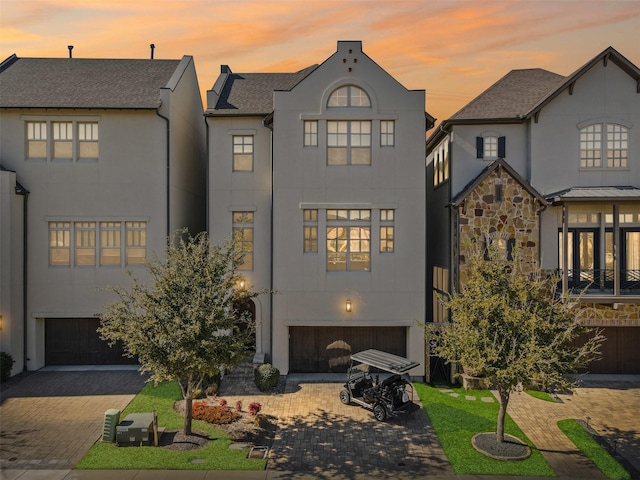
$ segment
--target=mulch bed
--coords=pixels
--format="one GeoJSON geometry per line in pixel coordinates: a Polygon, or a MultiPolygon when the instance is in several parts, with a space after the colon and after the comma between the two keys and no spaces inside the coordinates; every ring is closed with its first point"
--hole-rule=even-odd
{"type": "MultiPolygon", "coordinates": [[[[259,414],[262,420],[261,427],[256,424],[256,416],[252,416],[247,412],[241,412],[240,419],[229,424],[221,425],[214,425],[229,435],[232,442],[238,442],[250,444],[256,446],[266,446],[270,448],[272,446],[277,428],[277,418],[269,415],[259,414]]],[[[169,449],[178,450],[188,450],[200,448],[206,446],[208,442],[208,435],[201,432],[192,432],[193,434],[189,436],[184,436],[181,429],[180,431],[165,431],[160,437],[159,445],[169,449]]],[[[174,403],[174,410],[182,416],[184,416],[185,408],[185,401],[181,400],[174,403]]]]}
{"type": "Polygon", "coordinates": [[[504,442],[500,443],[497,442],[497,436],[495,432],[486,432],[475,435],[472,440],[472,444],[475,449],[486,456],[499,460],[522,460],[528,458],[531,453],[529,446],[525,444],[515,437],[505,433],[504,436],[504,442]]]}

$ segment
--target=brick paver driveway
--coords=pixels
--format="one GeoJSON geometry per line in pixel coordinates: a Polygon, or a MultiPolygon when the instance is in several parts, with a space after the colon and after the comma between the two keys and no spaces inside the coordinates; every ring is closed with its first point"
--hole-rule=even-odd
{"type": "MultiPolygon", "coordinates": [[[[269,456],[268,469],[285,472],[307,472],[315,478],[330,478],[336,474],[351,476],[356,473],[362,478],[387,474],[400,477],[404,471],[409,478],[415,475],[453,475],[452,469],[422,408],[406,417],[379,422],[375,420],[371,411],[355,405],[344,405],[339,401],[340,383],[313,383],[288,379],[285,394],[273,395],[232,395],[230,391],[224,395],[231,405],[240,400],[246,405],[253,401],[259,401],[263,406],[263,412],[278,417],[278,430],[269,456]]],[[[420,403],[416,393],[413,401],[420,403]]]]}
{"type": "Polygon", "coordinates": [[[112,408],[123,409],[144,385],[144,378],[136,371],[35,372],[7,388],[3,386],[0,407],[0,469],[67,469],[73,467],[102,434],[105,410],[112,408]]]}

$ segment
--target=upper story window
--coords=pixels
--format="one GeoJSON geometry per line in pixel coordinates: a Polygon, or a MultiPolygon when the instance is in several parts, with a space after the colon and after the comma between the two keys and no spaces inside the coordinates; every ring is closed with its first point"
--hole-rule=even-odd
{"type": "Polygon", "coordinates": [[[303,146],[318,146],[318,120],[304,120],[304,137],[303,146]]]}
{"type": "Polygon", "coordinates": [[[304,245],[303,249],[304,253],[318,253],[318,209],[303,209],[303,237],[304,245]]]}
{"type": "Polygon", "coordinates": [[[382,120],[380,123],[380,146],[395,146],[395,122],[392,120],[382,120]]]}
{"type": "Polygon", "coordinates": [[[371,121],[327,121],[327,165],[371,165],[371,121]]]}
{"type": "Polygon", "coordinates": [[[254,135],[233,135],[233,171],[253,171],[254,135]]]}
{"type": "Polygon", "coordinates": [[[99,258],[99,266],[122,266],[122,258],[126,265],[139,265],[144,264],[146,257],[146,238],[147,222],[141,221],[104,221],[100,222],[92,221],[51,221],[49,225],[49,265],[54,266],[96,266],[99,258]]]}
{"type": "Polygon", "coordinates": [[[505,158],[506,154],[506,138],[503,136],[499,136],[491,134],[480,137],[476,137],[476,143],[477,157],[478,159],[493,160],[500,158],[505,158]]]}
{"type": "Polygon", "coordinates": [[[326,221],[327,271],[370,271],[370,257],[371,209],[327,209],[326,214],[326,221]]]}
{"type": "Polygon", "coordinates": [[[598,168],[628,168],[628,133],[629,129],[625,126],[613,123],[596,123],[580,128],[580,167],[585,169],[598,168]]]}
{"type": "Polygon", "coordinates": [[[233,238],[236,248],[243,262],[237,266],[238,270],[253,271],[254,231],[253,227],[254,221],[254,213],[249,211],[236,211],[232,213],[233,228],[233,238]]]}
{"type": "Polygon", "coordinates": [[[449,139],[448,137],[434,150],[433,165],[433,182],[434,186],[438,186],[448,180],[449,176],[449,139]]]}
{"type": "Polygon", "coordinates": [[[74,121],[26,121],[26,136],[27,140],[26,155],[27,159],[37,159],[94,160],[98,158],[99,150],[98,146],[99,136],[98,122],[74,121]]]}
{"type": "Polygon", "coordinates": [[[395,235],[394,216],[395,211],[392,209],[380,209],[380,253],[389,253],[394,252],[395,235]]]}
{"type": "Polygon", "coordinates": [[[365,91],[354,85],[348,85],[346,86],[340,87],[333,92],[330,96],[326,107],[371,107],[371,103],[369,97],[365,91]]]}
{"type": "Polygon", "coordinates": [[[97,158],[99,153],[98,144],[98,124],[94,122],[89,123],[85,122],[78,122],[78,133],[79,155],[80,158],[97,158]]]}

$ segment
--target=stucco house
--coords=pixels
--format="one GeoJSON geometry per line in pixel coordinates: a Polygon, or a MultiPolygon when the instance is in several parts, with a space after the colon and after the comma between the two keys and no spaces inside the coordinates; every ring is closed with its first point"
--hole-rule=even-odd
{"type": "Polygon", "coordinates": [[[345,371],[350,353],[374,347],[417,360],[422,364],[410,373],[415,376],[424,376],[424,330],[418,325],[425,319],[425,133],[434,123],[425,112],[425,91],[409,91],[363,52],[361,41],[338,41],[336,52],[320,64],[293,73],[235,73],[225,64],[208,95],[205,114],[208,132],[209,171],[208,230],[215,241],[233,236],[244,252],[243,276],[255,290],[269,289],[275,293],[261,296],[249,307],[257,320],[256,351],[280,369],[281,373],[345,371]]]}
{"type": "MultiPolygon", "coordinates": [[[[582,301],[596,307],[603,315],[583,321],[602,328],[607,338],[603,348],[603,359],[588,366],[591,373],[640,373],[640,354],[636,346],[640,341],[640,69],[611,46],[567,77],[541,69],[513,70],[440,125],[427,141],[427,283],[434,292],[427,296],[429,320],[436,323],[447,321],[447,313],[435,299],[436,292],[452,292],[464,285],[464,269],[469,241],[489,243],[497,242],[506,257],[516,244],[527,261],[539,261],[543,269],[560,272],[563,292],[578,292],[586,288],[582,301]]],[[[437,358],[431,358],[427,378],[442,375],[443,369],[437,358]]]]}
{"type": "Polygon", "coordinates": [[[123,363],[120,349],[108,349],[96,334],[97,315],[105,304],[116,300],[103,286],[128,284],[127,268],[144,279],[143,261],[154,253],[163,254],[168,234],[187,226],[192,232],[204,231],[206,220],[206,147],[202,105],[193,58],[189,56],[174,60],[130,59],[25,58],[13,55],[0,64],[0,272],[0,350],[11,353],[16,362],[12,373],[59,364],[98,364],[123,363]]]}

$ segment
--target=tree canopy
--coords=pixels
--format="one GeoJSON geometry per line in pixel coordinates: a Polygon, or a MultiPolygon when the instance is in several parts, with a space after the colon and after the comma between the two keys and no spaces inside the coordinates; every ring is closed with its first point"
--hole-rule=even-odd
{"type": "Polygon", "coordinates": [[[141,365],[141,372],[150,374],[150,381],[177,380],[186,401],[184,433],[191,434],[191,405],[194,391],[201,388],[204,378],[217,374],[222,367],[231,368],[247,360],[247,346],[251,344],[255,329],[254,321],[248,312],[239,311],[239,306],[258,294],[241,287],[237,267],[241,261],[232,241],[213,246],[205,232],[192,237],[185,231],[173,236],[169,244],[163,261],[155,255],[145,264],[151,280],[144,282],[130,274],[133,280],[130,287],[112,287],[112,291],[119,297],[119,301],[105,307],[99,330],[100,336],[111,344],[121,340],[126,355],[137,358],[141,365]]]}
{"type": "Polygon", "coordinates": [[[557,290],[557,278],[545,274],[538,265],[525,264],[516,249],[511,260],[501,259],[497,248],[489,247],[487,252],[477,249],[467,261],[467,280],[458,292],[440,300],[450,309],[452,320],[442,331],[435,353],[449,362],[458,362],[467,369],[485,376],[492,387],[498,391],[501,405],[497,428],[497,442],[504,441],[504,420],[510,393],[534,384],[545,389],[571,390],[575,381],[566,374],[576,372],[600,356],[600,347],[604,338],[597,330],[584,344],[578,345],[573,340],[589,331],[581,323],[579,317],[588,314],[588,309],[580,306],[579,298],[562,295],[557,290]]]}

